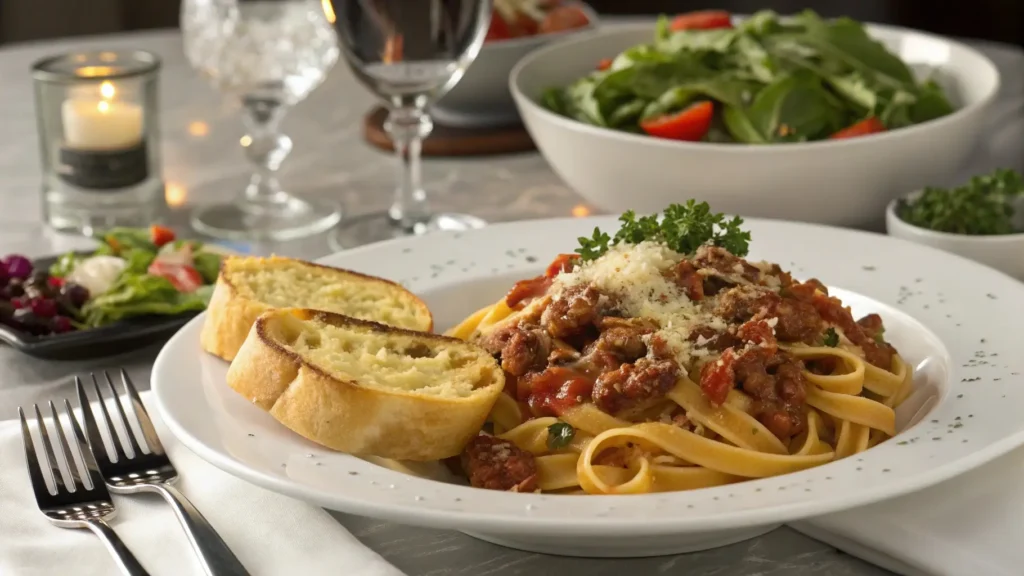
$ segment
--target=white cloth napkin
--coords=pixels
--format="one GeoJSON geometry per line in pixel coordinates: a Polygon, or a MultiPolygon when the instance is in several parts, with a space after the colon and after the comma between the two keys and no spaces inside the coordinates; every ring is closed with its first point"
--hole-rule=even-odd
{"type": "Polygon", "coordinates": [[[906,576],[1020,576],[1024,569],[1024,447],[1017,450],[985,466],[926,490],[896,499],[795,524],[795,529],[862,559],[906,576]]]}
{"type": "MultiPolygon", "coordinates": [[[[278,576],[287,575],[404,576],[401,572],[361,543],[322,509],[263,489],[232,476],[201,460],[173,437],[147,402],[159,436],[181,477],[177,485],[213,525],[253,576],[278,576]]],[[[19,422],[0,421],[0,576],[50,576],[61,574],[108,576],[118,574],[117,568],[97,537],[87,530],[64,529],[53,526],[37,509],[27,473],[19,422]]],[[[113,496],[119,513],[109,522],[152,576],[187,576],[204,574],[171,510],[157,495],[113,496]]]]}

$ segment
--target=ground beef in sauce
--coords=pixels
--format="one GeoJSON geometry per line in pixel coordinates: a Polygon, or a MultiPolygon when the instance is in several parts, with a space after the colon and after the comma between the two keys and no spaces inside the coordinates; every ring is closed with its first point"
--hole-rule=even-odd
{"type": "Polygon", "coordinates": [[[720,296],[715,312],[730,322],[737,323],[745,322],[751,319],[769,320],[773,318],[777,319],[775,329],[777,340],[785,342],[801,342],[814,343],[819,337],[824,327],[821,318],[813,305],[796,299],[784,298],[766,288],[747,286],[739,286],[728,290],[720,296]]]}
{"type": "Polygon", "coordinates": [[[608,318],[598,323],[603,328],[597,339],[586,348],[585,355],[597,350],[614,354],[620,358],[622,362],[630,362],[647,355],[647,347],[643,338],[656,330],[656,326],[649,322],[632,322],[627,319],[618,318],[614,319],[608,318]]]}
{"type": "Polygon", "coordinates": [[[541,317],[541,323],[551,336],[558,338],[566,338],[580,334],[598,320],[599,314],[598,306],[600,295],[593,287],[580,285],[566,288],[557,300],[553,300],[544,311],[541,317]]]}
{"type": "Polygon", "coordinates": [[[606,413],[615,414],[644,402],[662,397],[675,385],[679,374],[679,365],[671,359],[654,360],[647,358],[642,358],[631,364],[624,364],[617,369],[600,375],[595,382],[592,397],[597,407],[606,413]]]}
{"type": "Polygon", "coordinates": [[[534,492],[537,488],[537,468],[533,454],[520,449],[511,442],[488,435],[480,435],[471,440],[463,451],[461,458],[462,467],[472,486],[486,489],[522,492],[534,492]]]}
{"type": "MultiPolygon", "coordinates": [[[[875,319],[864,319],[868,325],[869,330],[865,330],[865,326],[853,320],[850,309],[846,307],[836,298],[818,294],[813,299],[813,306],[824,320],[838,326],[849,341],[861,348],[867,361],[874,366],[887,370],[891,369],[893,355],[895,351],[890,345],[884,342],[876,342],[875,337],[869,333],[876,323],[875,319]]],[[[880,317],[876,324],[881,325],[880,317]]]]}
{"type": "Polygon", "coordinates": [[[735,333],[728,331],[721,332],[710,326],[702,325],[693,329],[689,335],[688,340],[696,344],[698,348],[706,349],[711,351],[720,352],[728,348],[741,344],[735,333]]]}
{"type": "Polygon", "coordinates": [[[520,327],[512,332],[501,352],[501,368],[514,376],[522,376],[530,371],[543,368],[546,364],[552,345],[550,336],[541,329],[529,329],[520,327]]]}
{"type": "Polygon", "coordinates": [[[698,274],[697,270],[692,263],[684,260],[680,262],[673,269],[669,271],[668,276],[692,302],[702,300],[704,296],[703,277],[698,274]]]}
{"type": "Polygon", "coordinates": [[[784,351],[776,351],[766,348],[753,348],[738,356],[733,365],[736,382],[755,401],[753,415],[774,434],[782,440],[787,440],[803,431],[806,425],[805,403],[806,399],[806,383],[800,362],[784,351]]]}
{"type": "Polygon", "coordinates": [[[699,269],[711,269],[726,275],[739,275],[746,280],[753,283],[759,282],[761,271],[743,259],[732,254],[723,248],[707,245],[699,247],[692,262],[699,269]]]}

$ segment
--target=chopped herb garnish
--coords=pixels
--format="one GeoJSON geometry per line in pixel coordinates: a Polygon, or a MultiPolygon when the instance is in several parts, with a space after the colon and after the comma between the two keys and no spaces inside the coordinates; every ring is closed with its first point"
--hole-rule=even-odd
{"type": "Polygon", "coordinates": [[[834,347],[838,346],[839,342],[839,337],[837,332],[833,327],[829,327],[825,332],[823,339],[823,345],[830,347],[834,347]]]}
{"type": "Polygon", "coordinates": [[[596,228],[590,238],[579,237],[580,247],[575,250],[583,260],[594,260],[606,252],[608,248],[622,243],[637,244],[645,241],[658,242],[681,254],[692,254],[702,245],[709,244],[723,248],[736,256],[746,256],[749,250],[750,234],[740,228],[744,220],[738,216],[728,220],[722,213],[712,213],[707,202],[698,203],[691,199],[685,204],[672,204],[663,211],[660,220],[657,215],[639,216],[630,210],[620,216],[620,228],[613,238],[596,228]]]}
{"type": "Polygon", "coordinates": [[[581,246],[574,251],[580,255],[583,261],[594,260],[606,252],[611,239],[606,233],[602,232],[599,228],[595,227],[591,238],[579,237],[578,241],[581,246]]]}
{"type": "Polygon", "coordinates": [[[549,449],[554,450],[563,448],[571,442],[575,435],[575,430],[573,426],[567,423],[562,422],[558,422],[548,426],[548,432],[547,445],[549,449]]]}
{"type": "Polygon", "coordinates": [[[896,209],[897,215],[907,223],[932,230],[949,233],[971,235],[997,235],[1017,232],[1014,227],[1012,221],[1015,212],[1013,204],[1024,192],[1024,181],[1019,174],[1011,170],[1000,169],[990,175],[978,176],[965,185],[950,189],[927,187],[918,198],[910,200],[899,200],[896,209]]]}

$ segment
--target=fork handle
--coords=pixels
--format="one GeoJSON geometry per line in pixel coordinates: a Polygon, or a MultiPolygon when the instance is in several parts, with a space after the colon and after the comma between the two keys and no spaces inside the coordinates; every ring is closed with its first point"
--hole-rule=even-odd
{"type": "Polygon", "coordinates": [[[245,568],[212,526],[198,510],[183,494],[170,484],[146,484],[148,489],[161,495],[171,506],[186,534],[191,545],[198,556],[204,570],[208,576],[250,576],[245,568]]]}
{"type": "Polygon", "coordinates": [[[103,519],[91,519],[86,521],[88,528],[100,538],[115,560],[122,574],[126,576],[150,576],[112,528],[103,519]]]}

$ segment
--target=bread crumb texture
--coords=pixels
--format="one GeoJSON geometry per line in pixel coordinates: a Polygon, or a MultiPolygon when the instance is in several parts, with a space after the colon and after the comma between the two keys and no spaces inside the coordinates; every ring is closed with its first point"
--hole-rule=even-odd
{"type": "Polygon", "coordinates": [[[485,351],[474,346],[440,339],[427,339],[361,325],[335,325],[316,318],[304,320],[291,316],[282,316],[280,323],[274,323],[278,333],[275,340],[334,378],[370,388],[444,398],[463,398],[471,396],[476,389],[493,384],[497,365],[485,351]]]}
{"type": "Polygon", "coordinates": [[[328,311],[405,328],[421,330],[429,329],[431,322],[430,314],[413,295],[395,284],[349,272],[285,258],[229,258],[224,271],[240,297],[262,302],[274,308],[302,307],[328,311]]]}

